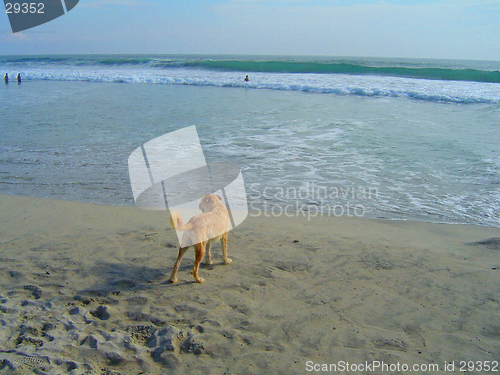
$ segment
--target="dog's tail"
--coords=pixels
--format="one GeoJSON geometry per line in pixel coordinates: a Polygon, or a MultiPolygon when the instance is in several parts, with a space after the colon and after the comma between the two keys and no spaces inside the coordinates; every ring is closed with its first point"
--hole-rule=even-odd
{"type": "Polygon", "coordinates": [[[184,231],[189,230],[193,228],[193,224],[189,222],[185,225],[183,224],[183,220],[181,216],[178,212],[174,211],[172,211],[170,217],[170,223],[171,227],[175,229],[180,231],[184,231]]]}

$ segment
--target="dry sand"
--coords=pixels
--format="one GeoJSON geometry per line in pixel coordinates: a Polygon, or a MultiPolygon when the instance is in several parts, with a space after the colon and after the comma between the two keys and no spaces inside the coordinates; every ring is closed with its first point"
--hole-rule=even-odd
{"type": "MultiPolygon", "coordinates": [[[[354,364],[376,361],[392,364],[422,365],[439,364],[441,371],[445,363],[455,361],[455,373],[459,373],[460,361],[500,361],[500,242],[494,241],[478,242],[500,236],[499,228],[351,218],[282,218],[250,217],[229,235],[229,254],[234,263],[228,266],[222,266],[220,244],[214,245],[214,266],[200,269],[205,284],[194,284],[190,273],[194,257],[192,250],[186,255],[178,275],[179,284],[166,283],[177,254],[177,240],[173,229],[167,229],[166,213],[144,211],[137,208],[102,206],[60,201],[0,195],[0,373],[97,374],[307,374],[311,364],[337,364],[342,361],[354,364]]],[[[370,370],[344,373],[370,374],[383,372],[370,370]]]]}

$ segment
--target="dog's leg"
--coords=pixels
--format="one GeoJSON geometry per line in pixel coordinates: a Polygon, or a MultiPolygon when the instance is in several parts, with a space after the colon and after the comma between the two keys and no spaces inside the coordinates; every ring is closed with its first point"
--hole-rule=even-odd
{"type": "Polygon", "coordinates": [[[200,264],[203,259],[204,254],[205,256],[206,241],[203,241],[195,245],[195,263],[193,269],[193,274],[196,283],[201,283],[205,280],[204,279],[199,277],[198,272],[200,264]]]}
{"type": "Polygon", "coordinates": [[[207,242],[206,247],[205,264],[208,265],[214,264],[213,263],[211,257],[211,242],[207,242]]]}
{"type": "Polygon", "coordinates": [[[221,243],[223,255],[223,263],[227,265],[232,263],[232,261],[229,257],[228,259],[227,243],[228,239],[227,236],[227,232],[221,236],[221,243]]]}
{"type": "Polygon", "coordinates": [[[185,248],[180,247],[177,259],[171,274],[169,281],[172,283],[176,283],[177,281],[177,279],[176,274],[180,266],[182,259],[189,247],[183,247],[185,248]]]}

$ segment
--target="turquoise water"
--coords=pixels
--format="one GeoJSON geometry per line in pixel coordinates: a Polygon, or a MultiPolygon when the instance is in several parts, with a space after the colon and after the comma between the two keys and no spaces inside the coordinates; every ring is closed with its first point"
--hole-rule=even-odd
{"type": "MultiPolygon", "coordinates": [[[[92,56],[92,63],[53,57],[44,63],[34,58],[6,62],[2,56],[0,70],[9,64],[13,76],[20,70],[26,79],[20,86],[14,82],[0,85],[0,132],[0,193],[16,194],[105,204],[134,205],[126,167],[128,155],[143,143],[176,129],[196,124],[206,158],[210,161],[227,161],[237,164],[243,172],[250,208],[269,215],[298,213],[302,215],[330,214],[500,226],[500,83],[407,78],[393,76],[326,73],[249,73],[252,85],[244,85],[242,72],[215,69],[150,67],[152,58],[135,57],[131,63],[104,62],[104,69],[92,56]],[[331,87],[336,84],[353,91],[293,89],[293,85],[312,88],[331,87]],[[176,81],[182,74],[185,81],[176,81]],[[138,64],[149,65],[139,69],[138,64]]],[[[449,65],[447,69],[462,69],[462,61],[449,65]]]]}
{"type": "Polygon", "coordinates": [[[447,80],[500,83],[500,63],[491,61],[467,61],[445,60],[356,58],[308,57],[244,56],[211,56],[145,55],[68,55],[66,56],[12,56],[0,57],[0,65],[21,67],[25,70],[32,68],[54,66],[59,67],[63,66],[78,67],[88,66],[99,67],[114,67],[125,66],[131,68],[181,69],[188,68],[210,71],[285,73],[311,73],[365,75],[372,75],[439,80],[447,80]]]}

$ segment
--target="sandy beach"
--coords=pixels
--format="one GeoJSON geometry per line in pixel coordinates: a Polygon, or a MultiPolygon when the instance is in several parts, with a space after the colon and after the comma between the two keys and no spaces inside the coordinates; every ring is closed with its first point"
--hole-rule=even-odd
{"type": "Polygon", "coordinates": [[[229,234],[229,255],[233,261],[232,265],[222,266],[220,244],[213,245],[214,266],[200,268],[206,283],[195,285],[191,273],[194,257],[192,250],[187,254],[179,271],[177,285],[166,282],[177,255],[177,239],[164,212],[152,212],[130,207],[106,206],[45,199],[0,195],[0,373],[11,374],[279,374],[332,373],[322,365],[349,363],[346,373],[404,373],[404,364],[417,373],[497,373],[493,371],[478,371],[478,364],[500,360],[500,242],[499,228],[343,217],[318,217],[309,221],[303,217],[250,217],[229,234]],[[475,361],[474,369],[463,368],[463,361],[475,361]],[[376,363],[391,366],[387,372],[375,367],[376,363]],[[438,365],[439,371],[428,371],[431,364],[438,365]]]}

